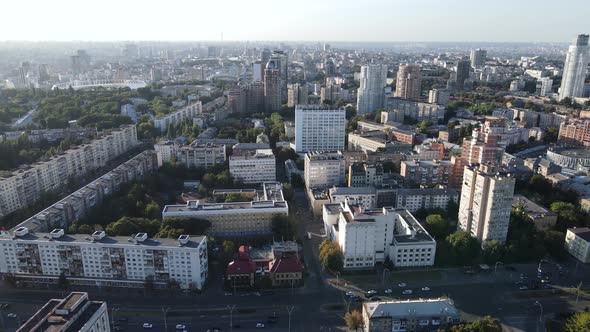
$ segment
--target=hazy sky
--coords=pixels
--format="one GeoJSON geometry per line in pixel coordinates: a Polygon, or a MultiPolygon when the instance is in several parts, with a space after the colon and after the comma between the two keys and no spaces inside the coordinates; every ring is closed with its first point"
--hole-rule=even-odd
{"type": "Polygon", "coordinates": [[[556,41],[563,42],[572,40],[577,33],[590,33],[590,8],[588,0],[406,0],[257,0],[94,0],[1,0],[2,26],[0,30],[0,40],[175,40],[219,40],[222,31],[226,40],[301,40],[324,41],[556,41]]]}

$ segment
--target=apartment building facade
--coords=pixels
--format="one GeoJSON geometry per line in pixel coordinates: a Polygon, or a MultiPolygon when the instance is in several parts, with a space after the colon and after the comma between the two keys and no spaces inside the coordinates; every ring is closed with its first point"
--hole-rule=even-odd
{"type": "Polygon", "coordinates": [[[343,108],[337,109],[316,105],[297,105],[295,109],[295,148],[296,152],[321,151],[335,151],[344,150],[345,146],[345,132],[346,122],[345,111],[343,108]]]}
{"type": "Polygon", "coordinates": [[[243,152],[237,154],[235,153],[229,157],[229,171],[234,180],[242,182],[246,184],[253,184],[274,181],[276,180],[276,159],[273,153],[272,149],[257,149],[253,150],[243,150],[243,152]]]}
{"type": "Polygon", "coordinates": [[[224,164],[226,157],[226,144],[210,143],[201,143],[196,140],[190,144],[178,148],[176,156],[178,162],[189,168],[207,168],[224,164]]]}
{"type": "Polygon", "coordinates": [[[304,180],[307,188],[330,188],[328,187],[343,185],[345,182],[345,158],[339,150],[338,152],[310,152],[306,153],[304,163],[304,180]]]}
{"type": "Polygon", "coordinates": [[[154,127],[158,128],[161,132],[165,132],[168,128],[169,124],[170,125],[176,126],[180,124],[185,120],[191,119],[196,116],[202,113],[203,107],[201,101],[197,101],[172,112],[168,114],[156,117],[154,120],[154,127]]]}
{"type": "Polygon", "coordinates": [[[137,133],[134,125],[120,127],[122,128],[105,133],[102,137],[87,144],[80,145],[52,157],[48,160],[23,167],[9,175],[0,178],[0,217],[25,207],[37,201],[43,192],[49,192],[61,189],[70,178],[76,178],[84,176],[90,172],[107,165],[108,162],[125,153],[138,145],[137,133]]]}
{"type": "Polygon", "coordinates": [[[164,238],[150,239],[146,233],[138,233],[131,237],[123,236],[108,237],[104,231],[96,231],[92,235],[76,234],[70,235],[65,233],[63,229],[55,229],[48,233],[31,232],[25,227],[19,227],[11,231],[5,232],[0,236],[0,249],[3,255],[0,256],[0,273],[5,274],[9,273],[35,283],[55,283],[63,273],[71,284],[94,286],[131,287],[144,287],[146,278],[152,278],[156,287],[165,287],[172,281],[177,282],[182,289],[202,289],[208,274],[207,241],[206,236],[182,235],[177,240],[164,238]]]}

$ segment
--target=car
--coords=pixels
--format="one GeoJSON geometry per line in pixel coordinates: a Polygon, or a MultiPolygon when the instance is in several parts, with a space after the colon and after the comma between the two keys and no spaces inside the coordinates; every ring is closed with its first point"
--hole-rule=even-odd
{"type": "Polygon", "coordinates": [[[353,297],[355,294],[353,292],[349,291],[344,294],[348,297],[353,297]]]}
{"type": "Polygon", "coordinates": [[[430,288],[426,286],[424,287],[422,287],[421,290],[424,291],[430,291],[430,288]]]}
{"type": "Polygon", "coordinates": [[[377,291],[375,290],[371,290],[367,291],[368,296],[369,295],[373,295],[377,294],[377,291]]]}
{"type": "Polygon", "coordinates": [[[403,283],[399,283],[398,286],[399,287],[406,287],[407,285],[408,284],[401,282],[403,283]]]}
{"type": "Polygon", "coordinates": [[[404,290],[402,292],[403,295],[410,295],[414,292],[412,290],[408,289],[404,290]]]}
{"type": "Polygon", "coordinates": [[[466,270],[462,273],[469,275],[473,275],[476,273],[472,270],[466,270]]]}
{"type": "Polygon", "coordinates": [[[265,326],[265,324],[263,323],[257,323],[256,326],[256,328],[264,328],[265,326]]]}
{"type": "Polygon", "coordinates": [[[543,280],[542,278],[541,283],[545,284],[550,283],[550,279],[546,278],[544,279],[543,280]]]}
{"type": "Polygon", "coordinates": [[[528,279],[528,276],[524,274],[520,274],[520,278],[521,280],[525,280],[528,279]]]}
{"type": "Polygon", "coordinates": [[[222,330],[219,328],[210,328],[212,329],[207,329],[207,332],[219,332],[222,330]]]}
{"type": "Polygon", "coordinates": [[[124,329],[120,326],[114,326],[114,331],[123,331],[124,329]]]}
{"type": "Polygon", "coordinates": [[[528,290],[529,288],[527,286],[523,285],[519,287],[519,290],[528,290]]]}
{"type": "Polygon", "coordinates": [[[17,318],[17,315],[14,313],[10,313],[6,315],[8,316],[6,317],[11,318],[17,318]]]}
{"type": "Polygon", "coordinates": [[[118,319],[118,321],[124,323],[128,322],[128,318],[126,317],[122,317],[118,319]]]}
{"type": "Polygon", "coordinates": [[[186,325],[182,324],[178,324],[175,326],[176,330],[184,330],[186,329],[186,325]]]}
{"type": "Polygon", "coordinates": [[[143,323],[143,328],[146,329],[151,329],[153,328],[153,324],[149,323],[143,323]]]}
{"type": "Polygon", "coordinates": [[[386,294],[390,294],[393,293],[392,289],[387,289],[383,292],[386,294]]]}

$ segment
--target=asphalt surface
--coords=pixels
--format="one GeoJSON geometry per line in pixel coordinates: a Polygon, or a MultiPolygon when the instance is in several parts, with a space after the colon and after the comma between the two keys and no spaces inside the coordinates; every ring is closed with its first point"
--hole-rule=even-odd
{"type": "MultiPolygon", "coordinates": [[[[301,222],[298,231],[304,242],[304,256],[307,272],[305,287],[273,290],[273,294],[238,293],[234,295],[227,295],[221,286],[220,273],[224,268],[214,263],[210,264],[211,275],[207,289],[200,294],[163,291],[146,293],[142,290],[74,289],[69,290],[89,291],[91,299],[107,301],[110,315],[114,313],[115,323],[126,331],[148,331],[141,326],[146,322],[153,324],[152,331],[166,331],[163,308],[170,308],[166,316],[167,331],[174,331],[177,324],[187,325],[187,331],[207,331],[217,327],[223,331],[289,331],[289,310],[291,310],[291,331],[331,331],[344,330],[343,313],[345,307],[359,308],[359,304],[350,302],[345,295],[346,290],[362,295],[367,289],[359,289],[351,285],[336,288],[333,284],[334,278],[323,271],[317,260],[319,248],[322,237],[314,235],[309,239],[306,233],[323,234],[322,222],[310,214],[307,201],[302,189],[295,192],[297,215],[301,222]],[[277,323],[268,323],[268,317],[276,315],[277,323]],[[256,323],[263,323],[265,328],[256,328],[256,323]],[[127,318],[127,322],[117,322],[122,317],[127,318]],[[229,307],[234,308],[231,315],[229,307]]],[[[551,294],[551,289],[540,295],[534,291],[520,291],[516,284],[522,272],[532,278],[536,277],[537,264],[514,265],[516,272],[499,265],[497,270],[468,276],[460,269],[441,269],[438,277],[431,280],[420,280],[404,279],[404,271],[382,273],[379,269],[366,277],[374,282],[379,297],[400,299],[450,296],[462,314],[463,319],[471,320],[487,315],[498,317],[504,325],[506,331],[540,331],[544,329],[542,321],[554,313],[580,310],[590,305],[590,298],[582,296],[576,301],[576,295],[551,294]],[[402,289],[412,289],[413,295],[402,295],[402,289]],[[402,288],[396,285],[401,279],[408,285],[402,288]],[[393,294],[384,294],[383,289],[392,288],[393,294]],[[432,290],[425,292],[419,290],[426,285],[432,290]]],[[[53,290],[25,289],[12,289],[0,284],[0,303],[11,304],[2,314],[6,332],[15,331],[19,321],[27,318],[50,299],[63,297],[64,292],[53,290]],[[18,318],[9,318],[7,313],[16,313],[18,318]]],[[[566,274],[552,281],[553,287],[568,287],[590,283],[590,268],[571,260],[566,265],[566,274]]]]}

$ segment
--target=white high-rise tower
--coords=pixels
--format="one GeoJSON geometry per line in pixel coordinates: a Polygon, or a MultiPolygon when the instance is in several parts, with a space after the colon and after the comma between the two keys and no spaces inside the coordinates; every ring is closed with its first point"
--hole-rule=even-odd
{"type": "Polygon", "coordinates": [[[590,59],[589,36],[588,34],[582,34],[577,36],[575,43],[570,45],[567,53],[563,71],[563,76],[560,89],[559,87],[559,101],[567,97],[571,98],[583,96],[583,90],[586,71],[590,59]]]}
{"type": "Polygon", "coordinates": [[[360,86],[358,90],[357,103],[357,114],[363,114],[372,113],[383,107],[385,94],[384,89],[386,85],[387,73],[387,65],[368,64],[361,67],[360,80],[360,86]]]}

